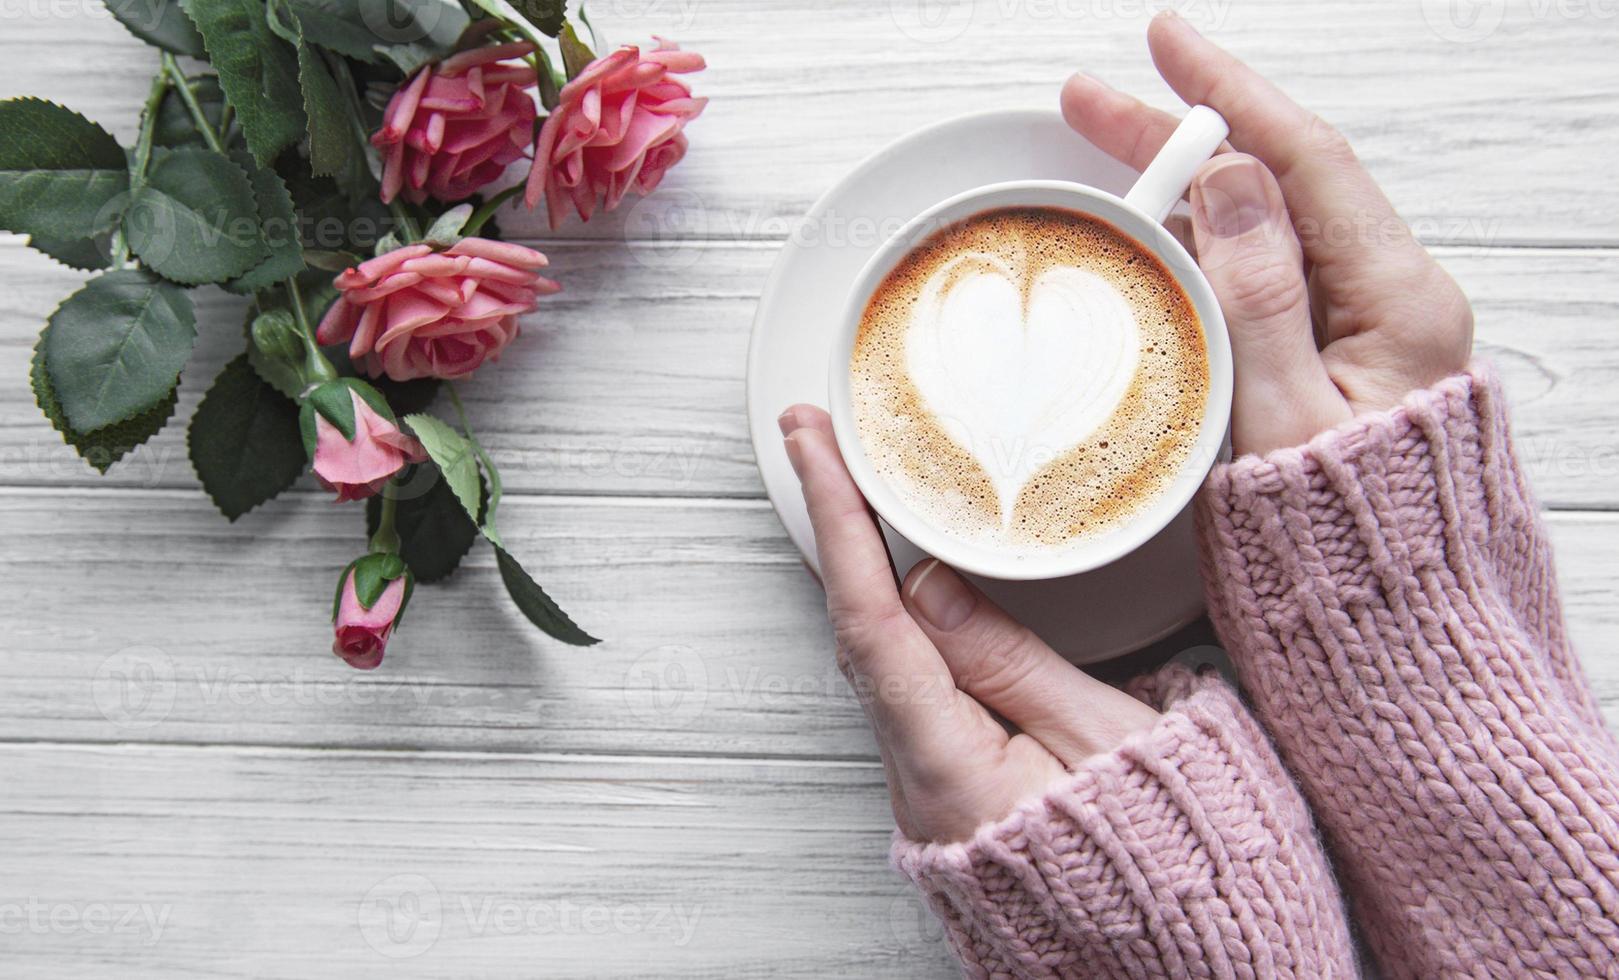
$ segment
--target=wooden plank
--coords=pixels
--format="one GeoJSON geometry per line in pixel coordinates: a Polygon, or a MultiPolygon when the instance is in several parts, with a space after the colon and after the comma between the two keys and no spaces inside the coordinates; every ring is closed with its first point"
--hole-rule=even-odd
{"type": "MultiPolygon", "coordinates": [[[[226,526],[196,491],[176,427],[102,482],[68,452],[38,417],[23,381],[37,325],[81,278],[0,239],[0,571],[7,604],[0,665],[0,830],[11,844],[0,874],[0,925],[7,963],[28,976],[323,975],[950,975],[935,929],[883,864],[890,821],[865,722],[832,666],[820,598],[763,502],[649,499],[759,496],[741,409],[744,349],[755,297],[779,243],[808,204],[868,152],[915,126],[969,110],[1048,103],[1065,73],[1079,65],[1170,106],[1144,55],[1140,30],[1159,3],[996,2],[830,6],[823,0],[631,0],[593,5],[593,17],[613,40],[668,34],[710,58],[698,88],[715,101],[692,130],[693,152],[647,204],[557,234],[605,242],[546,245],[568,290],[530,321],[521,346],[468,390],[475,423],[508,469],[507,535],[538,577],[607,643],[581,652],[545,641],[509,609],[485,551],[448,587],[423,589],[383,671],[361,676],[325,653],[331,577],[361,546],[357,512],[301,494],[226,526]],[[632,494],[633,501],[532,494],[632,494]]],[[[1555,507],[1619,509],[1612,426],[1619,254],[1566,247],[1619,245],[1619,194],[1603,165],[1619,150],[1619,79],[1610,66],[1619,20],[1606,5],[1517,0],[1478,5],[1177,0],[1172,4],[1341,127],[1426,241],[1496,248],[1442,250],[1480,310],[1480,351],[1499,362],[1542,501],[1555,507]],[[1477,28],[1427,18],[1448,10],[1482,15],[1477,28]]],[[[0,95],[49,94],[128,137],[156,57],[89,1],[33,4],[0,33],[0,95]]],[[[1553,515],[1569,622],[1611,721],[1619,721],[1619,660],[1605,641],[1619,624],[1619,514],[1553,515]]],[[[186,380],[182,419],[239,341],[236,301],[203,297],[205,336],[186,380]]],[[[551,236],[532,216],[508,215],[508,233],[551,236]]]]}
{"type": "MultiPolygon", "coordinates": [[[[124,741],[553,752],[713,754],[870,759],[875,751],[860,710],[834,667],[822,599],[766,506],[753,502],[606,501],[574,498],[511,498],[502,513],[502,531],[539,580],[604,644],[580,651],[544,639],[509,606],[486,548],[476,551],[448,585],[421,588],[381,670],[354,672],[329,655],[328,607],[336,572],[363,544],[357,511],[306,497],[227,526],[193,493],[11,489],[0,494],[0,536],[8,595],[8,641],[0,652],[0,740],[124,741]]],[[[1552,516],[1571,629],[1612,717],[1619,722],[1619,659],[1609,641],[1619,627],[1619,514],[1552,516]]]]}
{"type": "Polygon", "coordinates": [[[477,748],[493,750],[775,754],[869,757],[872,748],[863,717],[835,668],[820,595],[766,504],[756,502],[713,504],[509,497],[500,517],[503,535],[534,576],[586,627],[607,641],[586,650],[545,639],[510,606],[487,548],[481,546],[446,585],[419,589],[383,670],[366,674],[348,669],[330,653],[330,600],[338,570],[364,547],[359,510],[306,495],[226,525],[196,493],[68,491],[0,493],[0,528],[9,594],[10,641],[0,653],[0,738],[477,748]]]}
{"type": "MultiPolygon", "coordinates": [[[[505,358],[463,388],[476,428],[502,467],[508,488],[515,492],[756,497],[762,494],[743,415],[745,353],[755,300],[776,252],[771,244],[548,244],[564,293],[548,298],[505,358]]],[[[1473,298],[1478,318],[1478,352],[1498,364],[1515,405],[1516,429],[1539,493],[1548,507],[1619,508],[1619,453],[1611,434],[1619,412],[1608,395],[1619,379],[1619,250],[1441,249],[1441,257],[1473,298]]],[[[80,461],[41,419],[25,381],[37,327],[82,278],[34,254],[12,238],[0,252],[0,340],[0,484],[195,488],[180,424],[170,428],[101,479],[80,461]]],[[[198,292],[203,338],[183,381],[179,418],[185,420],[223,362],[241,350],[241,302],[216,291],[198,292]]]]}
{"type": "MultiPolygon", "coordinates": [[[[745,352],[753,308],[775,252],[774,244],[667,246],[587,243],[546,247],[565,292],[545,299],[543,309],[525,319],[523,334],[499,364],[488,365],[462,390],[479,433],[496,457],[510,491],[763,496],[743,417],[745,352]]],[[[0,298],[0,484],[93,484],[102,482],[44,422],[27,384],[28,370],[37,334],[55,306],[85,278],[35,254],[14,237],[0,244],[0,279],[9,285],[0,298]]],[[[196,290],[200,339],[197,352],[184,375],[177,423],[115,467],[106,481],[133,487],[192,487],[196,484],[185,449],[184,424],[222,365],[244,349],[244,301],[215,289],[196,290]]]]}
{"type": "Polygon", "coordinates": [[[0,886],[0,921],[10,973],[32,977],[82,976],[116,967],[117,976],[167,978],[190,973],[254,977],[495,976],[825,977],[855,973],[915,977],[950,974],[936,927],[885,861],[892,824],[878,766],[675,759],[239,750],[137,746],[0,745],[0,830],[9,844],[0,886]]]}
{"type": "MultiPolygon", "coordinates": [[[[1607,4],[1512,0],[1483,7],[1388,0],[1328,4],[1267,0],[1116,0],[1104,3],[1040,0],[945,4],[908,1],[830,6],[823,0],[635,0],[597,5],[593,18],[608,38],[623,43],[665,34],[706,55],[710,65],[696,86],[714,101],[691,130],[693,149],[648,208],[563,229],[569,235],[782,238],[805,207],[858,160],[909,129],[966,111],[1054,103],[1061,79],[1081,66],[1162,106],[1177,104],[1151,68],[1142,36],[1150,14],[1173,7],[1346,131],[1398,206],[1430,242],[1619,242],[1619,196],[1605,164],[1619,152],[1619,78],[1610,65],[1619,20],[1607,4]]],[[[0,36],[0,95],[44,94],[73,106],[129,140],[155,55],[128,37],[94,1],[42,3],[34,14],[0,36]],[[62,71],[55,59],[62,50],[94,71],[62,71]]],[[[542,222],[513,216],[506,226],[535,234],[542,222]]]]}

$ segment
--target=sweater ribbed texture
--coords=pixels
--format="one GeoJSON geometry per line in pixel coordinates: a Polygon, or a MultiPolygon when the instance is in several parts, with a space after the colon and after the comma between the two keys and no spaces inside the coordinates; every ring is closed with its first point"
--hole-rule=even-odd
{"type": "Polygon", "coordinates": [[[1172,666],[1153,678],[1153,701],[1168,710],[1155,726],[1111,753],[1093,758],[1035,802],[982,829],[965,843],[923,845],[896,838],[895,865],[921,887],[969,976],[981,977],[1352,977],[1354,960],[1343,912],[1305,806],[1264,735],[1223,681],[1172,666]]]}
{"type": "Polygon", "coordinates": [[[1374,955],[1388,977],[1619,976],[1619,755],[1566,639],[1547,537],[1511,447],[1503,400],[1489,375],[1476,371],[1412,395],[1399,409],[1355,421],[1300,448],[1242,460],[1214,471],[1198,508],[1210,613],[1253,705],[1312,805],[1374,955]]]}
{"type": "Polygon", "coordinates": [[[1301,446],[1216,467],[1198,501],[1198,526],[1211,616],[1236,668],[1254,715],[1219,681],[1171,668],[1148,681],[1165,715],[1155,727],[1066,777],[1047,794],[961,843],[921,845],[897,838],[893,860],[924,891],[968,973],[975,976],[1351,977],[1356,969],[1342,902],[1312,826],[1320,828],[1369,948],[1387,977],[1619,977],[1619,752],[1565,636],[1549,544],[1512,449],[1499,386],[1479,370],[1414,394],[1395,410],[1358,418],[1301,446]]]}

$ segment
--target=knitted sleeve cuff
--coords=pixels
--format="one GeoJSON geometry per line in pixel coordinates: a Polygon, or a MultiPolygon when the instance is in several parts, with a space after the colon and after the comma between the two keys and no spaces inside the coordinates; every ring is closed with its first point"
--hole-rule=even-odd
{"type": "Polygon", "coordinates": [[[1504,407],[1497,384],[1487,369],[1477,368],[1413,393],[1394,410],[1361,416],[1298,447],[1240,459],[1213,469],[1199,498],[1198,514],[1213,615],[1218,625],[1222,614],[1255,617],[1282,634],[1295,631],[1302,619],[1328,607],[1353,606],[1387,589],[1391,580],[1445,565],[1457,555],[1485,553],[1495,567],[1520,575],[1538,552],[1537,509],[1511,452],[1504,407]]]}
{"type": "Polygon", "coordinates": [[[1619,958],[1619,756],[1564,633],[1550,546],[1514,455],[1499,385],[1477,368],[1413,394],[1392,410],[1357,418],[1301,447],[1238,460],[1214,470],[1198,500],[1198,526],[1210,613],[1250,701],[1314,809],[1373,954],[1391,975],[1607,975],[1619,958]]]}
{"type": "Polygon", "coordinates": [[[922,890],[969,975],[989,977],[1106,976],[1353,976],[1354,961],[1340,900],[1302,800],[1263,734],[1223,681],[1171,665],[1150,685],[1171,707],[1155,727],[1066,776],[1047,793],[961,843],[921,844],[896,836],[893,863],[922,890]]]}
{"type": "MultiPolygon", "coordinates": [[[[1215,467],[1196,503],[1208,611],[1261,715],[1273,729],[1282,722],[1278,700],[1318,698],[1314,683],[1343,668],[1322,663],[1334,649],[1365,634],[1367,616],[1391,622],[1395,630],[1447,628],[1433,617],[1460,613],[1546,677],[1549,695],[1598,743],[1613,745],[1564,629],[1551,548],[1531,492],[1514,454],[1504,399],[1492,371],[1479,365],[1411,395],[1393,410],[1361,416],[1300,446],[1215,467]],[[1263,670],[1258,664],[1273,657],[1283,661],[1263,670]]],[[[1413,659],[1429,644],[1413,642],[1394,646],[1395,655],[1413,659]]]]}

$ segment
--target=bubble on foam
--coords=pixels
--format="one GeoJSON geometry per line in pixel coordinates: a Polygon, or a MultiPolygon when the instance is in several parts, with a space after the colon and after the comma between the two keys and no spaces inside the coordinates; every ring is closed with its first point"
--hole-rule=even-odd
{"type": "Polygon", "coordinates": [[[1107,532],[1163,490],[1191,456],[1208,390],[1207,352],[1200,324],[1188,298],[1159,260],[1111,224],[1076,212],[1042,207],[987,211],[939,231],[901,261],[876,289],[864,313],[851,362],[854,416],[867,457],[912,510],[961,537],[1004,550],[1042,552],[1107,532]],[[1029,470],[1009,506],[1004,486],[972,450],[972,422],[944,417],[922,395],[929,383],[917,384],[908,350],[917,314],[942,289],[985,274],[988,269],[1017,286],[1024,305],[1046,275],[1077,276],[1090,297],[1110,295],[1094,288],[1098,281],[1130,308],[1134,320],[1133,355],[1117,391],[1104,392],[1097,423],[1073,445],[1056,448],[1029,470]]]}

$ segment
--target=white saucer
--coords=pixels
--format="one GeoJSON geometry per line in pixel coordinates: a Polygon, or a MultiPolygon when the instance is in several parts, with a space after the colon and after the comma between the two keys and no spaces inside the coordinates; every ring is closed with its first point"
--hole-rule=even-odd
{"type": "MultiPolygon", "coordinates": [[[[1070,130],[1056,110],[1015,110],[964,115],[913,132],[871,155],[813,204],[783,248],[764,287],[754,321],[747,372],[747,399],[752,443],[766,490],[788,533],[812,569],[820,569],[812,532],[795,476],[786,457],[776,419],[783,409],[797,402],[826,405],[828,360],[848,287],[871,254],[908,219],[949,196],[982,184],[1025,178],[1074,180],[1122,195],[1138,173],[1070,130]]],[[[1125,654],[1167,637],[1202,615],[1203,602],[1189,512],[1183,512],[1165,531],[1119,562],[1082,575],[1044,582],[1009,582],[972,577],[983,590],[1075,663],[1092,663],[1125,654]]],[[[891,553],[901,577],[926,555],[884,525],[891,553]]]]}

